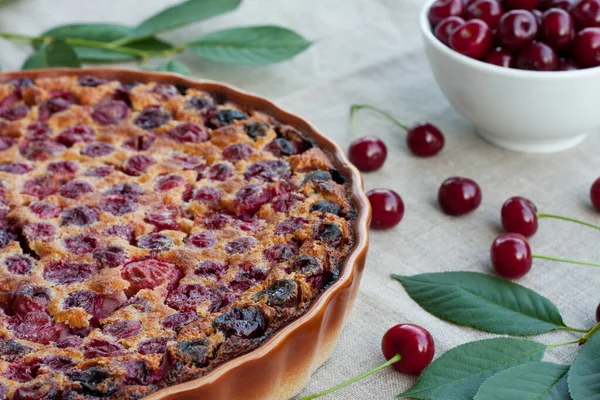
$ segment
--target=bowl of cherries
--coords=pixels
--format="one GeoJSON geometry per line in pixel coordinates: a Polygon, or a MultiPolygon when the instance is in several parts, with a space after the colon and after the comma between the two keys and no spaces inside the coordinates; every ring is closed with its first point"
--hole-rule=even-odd
{"type": "Polygon", "coordinates": [[[420,22],[427,56],[437,82],[450,103],[464,116],[473,122],[479,134],[494,144],[516,151],[543,153],[563,150],[580,144],[590,132],[600,131],[600,0],[430,0],[422,9],[420,22]]]}

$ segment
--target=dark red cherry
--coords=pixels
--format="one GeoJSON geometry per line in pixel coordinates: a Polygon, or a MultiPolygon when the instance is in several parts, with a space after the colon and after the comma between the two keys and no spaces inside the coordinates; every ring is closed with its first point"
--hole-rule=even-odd
{"type": "Polygon", "coordinates": [[[460,17],[456,16],[452,16],[447,18],[446,18],[436,25],[434,31],[434,35],[443,43],[449,47],[449,38],[453,31],[466,21],[460,17]]]}
{"type": "Polygon", "coordinates": [[[558,58],[556,52],[549,46],[541,42],[533,42],[521,49],[516,60],[516,67],[523,70],[542,71],[555,71],[558,66],[558,58]]]}
{"type": "Polygon", "coordinates": [[[504,0],[503,3],[504,7],[508,9],[519,9],[532,10],[538,7],[540,0],[504,0]]]}
{"type": "Polygon", "coordinates": [[[438,191],[438,202],[443,212],[449,215],[457,216],[466,214],[475,210],[481,204],[482,196],[481,190],[478,184],[471,179],[459,177],[453,177],[444,181],[438,191]]]}
{"type": "Polygon", "coordinates": [[[509,52],[500,47],[498,47],[490,52],[484,60],[487,63],[507,68],[511,68],[513,61],[513,55],[509,52]]]}
{"type": "Polygon", "coordinates": [[[543,19],[543,14],[541,10],[535,9],[536,10],[531,10],[531,11],[535,18],[537,23],[538,29],[542,25],[543,19]]]}
{"type": "Polygon", "coordinates": [[[360,171],[367,172],[375,171],[381,167],[385,161],[387,156],[387,147],[381,139],[371,136],[358,139],[351,143],[348,154],[350,160],[360,171]]]}
{"type": "Polygon", "coordinates": [[[441,151],[444,146],[444,137],[441,131],[435,126],[429,123],[419,123],[408,130],[406,139],[409,150],[415,155],[421,157],[429,157],[435,155],[441,151]]]}
{"type": "Polygon", "coordinates": [[[493,45],[493,38],[492,31],[485,22],[477,19],[473,19],[464,23],[454,30],[450,37],[449,43],[452,49],[466,56],[476,59],[483,59],[489,52],[493,45]]]}
{"type": "Polygon", "coordinates": [[[385,333],[382,339],[382,352],[387,361],[398,354],[403,358],[392,365],[395,369],[403,373],[412,374],[418,374],[430,364],[434,356],[435,350],[435,346],[434,341],[430,333],[425,329],[419,326],[411,324],[400,324],[392,327],[385,333]]]}
{"type": "Polygon", "coordinates": [[[538,8],[543,11],[553,8],[559,8],[563,9],[569,13],[572,9],[574,4],[574,0],[541,0],[540,4],[538,8]]]}
{"type": "Polygon", "coordinates": [[[575,38],[575,28],[573,19],[569,13],[561,9],[556,8],[546,11],[543,15],[543,20],[540,31],[540,39],[550,46],[556,51],[562,51],[569,48],[575,38]]]}
{"type": "Polygon", "coordinates": [[[599,304],[596,310],[596,321],[599,322],[600,322],[600,304],[599,304]]]}
{"type": "Polygon", "coordinates": [[[528,44],[536,37],[538,30],[538,24],[535,16],[531,12],[524,10],[512,10],[502,16],[497,29],[497,38],[500,45],[507,51],[516,51],[528,44]]]}
{"type": "Polygon", "coordinates": [[[595,209],[599,212],[600,212],[600,178],[598,178],[593,184],[591,187],[590,194],[591,201],[595,209]]]}
{"type": "Polygon", "coordinates": [[[533,202],[523,197],[512,197],[507,200],[502,207],[501,214],[502,225],[507,232],[514,233],[518,233],[526,237],[531,237],[536,233],[538,226],[537,209],[533,202]]]}
{"type": "Polygon", "coordinates": [[[578,64],[573,59],[569,58],[560,58],[558,62],[557,71],[571,71],[580,69],[578,64]]]}
{"type": "Polygon", "coordinates": [[[429,21],[433,27],[435,26],[444,19],[451,16],[460,16],[463,12],[463,4],[462,0],[438,0],[430,7],[428,15],[429,21]]]}
{"type": "Polygon", "coordinates": [[[590,28],[586,28],[578,32],[574,43],[572,52],[577,62],[584,67],[595,67],[600,66],[600,27],[592,27],[590,28]]]}
{"type": "Polygon", "coordinates": [[[600,0],[582,0],[577,2],[573,8],[571,14],[574,20],[578,30],[584,29],[590,27],[600,27],[600,0]]]}
{"type": "Polygon", "coordinates": [[[464,15],[467,20],[475,19],[479,19],[485,22],[491,29],[495,29],[499,22],[504,12],[504,9],[498,0],[477,0],[470,2],[465,11],[464,15]]]}
{"type": "Polygon", "coordinates": [[[530,247],[525,237],[517,233],[507,233],[498,237],[492,244],[490,253],[492,265],[497,274],[506,279],[517,279],[527,274],[530,270],[532,266],[532,255],[530,247]]]}
{"type": "Polygon", "coordinates": [[[404,213],[404,205],[400,196],[392,190],[388,189],[375,189],[368,192],[367,194],[372,210],[371,228],[378,229],[388,229],[394,227],[402,220],[404,213]]]}

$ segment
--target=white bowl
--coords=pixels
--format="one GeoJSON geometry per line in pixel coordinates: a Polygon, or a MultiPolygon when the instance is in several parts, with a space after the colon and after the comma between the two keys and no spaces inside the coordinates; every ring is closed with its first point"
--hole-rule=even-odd
{"type": "Polygon", "coordinates": [[[492,143],[511,150],[536,153],[556,152],[576,146],[584,140],[587,134],[600,130],[600,67],[573,71],[547,72],[527,71],[505,68],[485,63],[465,56],[452,50],[437,39],[433,33],[427,17],[428,11],[434,0],[428,0],[421,12],[420,23],[427,56],[437,82],[445,96],[459,113],[474,123],[478,133],[492,143]]]}

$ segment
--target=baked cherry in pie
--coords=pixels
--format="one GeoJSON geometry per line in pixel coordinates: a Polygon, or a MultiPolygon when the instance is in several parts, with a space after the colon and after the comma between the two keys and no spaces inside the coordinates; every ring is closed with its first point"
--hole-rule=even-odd
{"type": "Polygon", "coordinates": [[[108,81],[94,76],[63,76],[14,80],[0,85],[0,399],[137,399],[160,389],[202,376],[224,362],[255,349],[280,328],[302,315],[321,291],[334,280],[355,239],[351,224],[355,213],[344,178],[335,169],[331,158],[311,139],[259,110],[250,110],[200,90],[167,84],[108,81]]]}

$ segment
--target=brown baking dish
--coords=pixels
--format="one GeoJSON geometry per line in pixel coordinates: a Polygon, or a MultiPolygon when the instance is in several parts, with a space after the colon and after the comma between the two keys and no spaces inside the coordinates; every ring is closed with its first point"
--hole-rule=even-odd
{"type": "Polygon", "coordinates": [[[146,82],[153,81],[187,86],[223,96],[245,107],[262,111],[287,124],[294,126],[316,141],[332,158],[337,169],[350,181],[351,199],[358,213],[353,223],[355,244],[343,264],[339,278],[316,298],[306,313],[277,332],[260,347],[249,353],[228,361],[203,377],[184,383],[166,388],[150,395],[145,399],[209,399],[213,400],[260,399],[287,399],[296,395],[307,382],[310,376],[332,353],[342,328],[350,314],[364,266],[368,243],[368,227],[371,213],[368,201],[364,193],[361,175],[348,161],[342,149],[305,120],[280,108],[265,98],[244,92],[225,84],[210,81],[190,79],[176,74],[149,72],[121,69],[96,68],[92,69],[54,69],[0,73],[0,82],[22,77],[36,78],[65,75],[91,75],[113,80],[146,82]]]}

